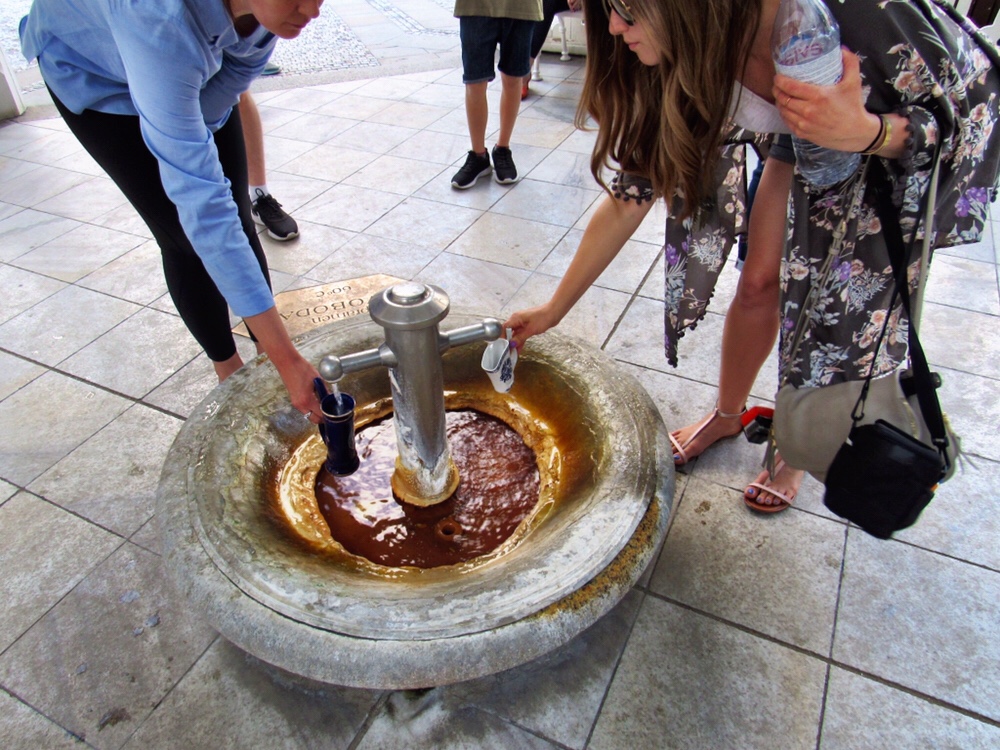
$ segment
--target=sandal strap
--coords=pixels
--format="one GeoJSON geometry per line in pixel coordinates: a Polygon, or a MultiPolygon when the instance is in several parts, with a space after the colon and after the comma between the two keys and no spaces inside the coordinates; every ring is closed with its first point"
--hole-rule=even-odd
{"type": "Polygon", "coordinates": [[[727,419],[736,419],[741,417],[746,414],[748,410],[746,404],[739,413],[729,413],[721,411],[716,403],[714,410],[714,415],[720,418],[727,419]]]}

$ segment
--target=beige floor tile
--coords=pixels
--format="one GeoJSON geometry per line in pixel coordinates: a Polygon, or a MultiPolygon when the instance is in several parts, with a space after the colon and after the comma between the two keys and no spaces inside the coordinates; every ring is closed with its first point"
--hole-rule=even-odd
{"type": "Polygon", "coordinates": [[[748,512],[736,492],[695,479],[689,481],[650,584],[650,590],[679,603],[825,657],[829,655],[836,608],[845,533],[844,526],[809,514],[789,511],[768,518],[748,512]]]}
{"type": "MultiPolygon", "coordinates": [[[[6,534],[0,550],[0,567],[3,571],[4,584],[0,592],[4,614],[0,621],[0,650],[9,655],[8,647],[63,597],[100,562],[122,543],[122,539],[55,506],[29,493],[19,492],[0,506],[0,520],[4,529],[18,529],[18,534],[6,534]]],[[[5,658],[0,656],[0,672],[5,672],[5,658]]],[[[13,686],[2,678],[2,684],[9,689],[13,686]]],[[[41,653],[38,658],[47,658],[47,654],[41,653]]]]}
{"type": "Polygon", "coordinates": [[[652,597],[647,596],[587,748],[594,750],[629,748],[692,748],[814,748],[827,667],[819,660],[652,597]]]}
{"type": "Polygon", "coordinates": [[[185,418],[189,417],[195,409],[210,393],[219,384],[211,363],[206,356],[201,355],[172,376],[161,385],[145,396],[144,402],[185,418]]]}
{"type": "Polygon", "coordinates": [[[5,322],[17,316],[66,287],[64,282],[42,275],[23,270],[13,266],[0,266],[0,287],[5,291],[0,301],[0,323],[5,322]]]}
{"type": "Polygon", "coordinates": [[[302,220],[356,232],[364,231],[386,214],[395,206],[403,200],[402,196],[382,191],[360,188],[344,185],[336,185],[305,205],[302,209],[296,211],[296,218],[302,220]]]}
{"type": "Polygon", "coordinates": [[[454,101],[458,106],[449,114],[432,123],[423,133],[440,133],[460,138],[466,150],[470,148],[467,118],[464,110],[462,89],[457,89],[454,101]]]}
{"type": "Polygon", "coordinates": [[[943,383],[938,393],[942,410],[947,414],[955,433],[960,438],[963,451],[974,456],[981,456],[992,461],[1000,461],[1000,402],[997,398],[997,380],[938,367],[943,383]]]}
{"type": "Polygon", "coordinates": [[[95,177],[106,177],[106,174],[102,167],[82,148],[59,159],[50,160],[46,158],[46,162],[58,168],[76,172],[80,172],[95,177]]]}
{"type": "MultiPolygon", "coordinates": [[[[630,293],[636,290],[642,283],[644,278],[651,273],[653,264],[659,260],[660,246],[632,241],[628,241],[594,283],[600,286],[630,293]]],[[[576,252],[583,234],[581,230],[571,229],[537,268],[540,273],[561,277],[566,271],[576,252]]]]}
{"type": "Polygon", "coordinates": [[[450,711],[435,702],[424,703],[419,695],[411,698],[404,694],[396,694],[367,730],[356,750],[395,750],[402,747],[411,750],[466,750],[472,748],[479,750],[555,750],[556,746],[520,728],[484,712],[471,708],[450,711]]]}
{"type": "Polygon", "coordinates": [[[551,184],[523,178],[519,183],[511,187],[509,191],[493,208],[496,213],[516,217],[541,221],[571,228],[600,195],[597,189],[571,188],[567,187],[554,190],[551,184]]]}
{"type": "Polygon", "coordinates": [[[7,750],[37,750],[42,747],[48,750],[66,750],[70,748],[80,749],[81,742],[44,716],[5,692],[0,691],[0,744],[7,750]]]}
{"type": "Polygon", "coordinates": [[[329,116],[335,116],[359,121],[364,120],[393,105],[392,101],[360,95],[351,93],[339,95],[334,99],[316,109],[314,113],[329,116]]]}
{"type": "MultiPolygon", "coordinates": [[[[0,222],[1,222],[26,209],[7,203],[0,203],[0,222]]],[[[0,160],[2,160],[1,156],[0,160]]]]}
{"type": "Polygon", "coordinates": [[[414,280],[439,286],[449,295],[452,308],[462,308],[483,314],[503,318],[501,311],[513,289],[519,288],[528,275],[526,271],[494,263],[445,253],[441,253],[416,276],[414,280]]]}
{"type": "Polygon", "coordinates": [[[838,668],[832,668],[820,745],[823,750],[853,750],[857,748],[937,748],[941,750],[983,750],[1000,746],[1000,729],[946,708],[935,703],[838,668]]]}
{"type": "Polygon", "coordinates": [[[67,156],[81,151],[82,147],[75,137],[71,133],[37,128],[37,137],[31,138],[12,150],[5,152],[9,157],[42,164],[50,164],[67,156]]]}
{"type": "Polygon", "coordinates": [[[951,479],[940,485],[933,500],[913,526],[896,534],[896,539],[995,570],[1000,570],[1000,464],[989,460],[978,458],[973,462],[965,462],[951,479]]]}
{"type": "Polygon", "coordinates": [[[338,183],[375,159],[378,155],[371,152],[325,144],[321,144],[282,164],[279,170],[283,173],[299,175],[327,181],[334,184],[338,183]]]}
{"type": "MultiPolygon", "coordinates": [[[[934,259],[928,279],[925,298],[928,301],[989,314],[993,316],[1000,314],[1000,298],[997,287],[996,266],[992,263],[986,263],[950,256],[941,255],[934,259]]],[[[963,314],[958,310],[957,315],[963,314]]]]}
{"type": "MultiPolygon", "coordinates": [[[[448,109],[450,111],[457,107],[464,107],[464,89],[452,84],[437,82],[432,82],[405,97],[405,101],[448,109]]],[[[426,127],[431,127],[436,120],[428,123],[426,127]]]]}
{"type": "Polygon", "coordinates": [[[590,155],[568,150],[553,150],[543,160],[528,173],[531,179],[563,186],[568,186],[592,189],[597,185],[590,170],[590,155]]]}
{"type": "Polygon", "coordinates": [[[0,401],[2,401],[17,390],[23,387],[45,372],[45,367],[5,352],[0,352],[0,401]]]}
{"type": "Polygon", "coordinates": [[[643,595],[634,589],[618,605],[591,627],[557,650],[521,667],[480,679],[440,689],[439,699],[448,707],[471,705],[571,748],[584,748],[623,649],[636,619],[643,595]]]}
{"type": "Polygon", "coordinates": [[[838,662],[988,717],[995,722],[1000,718],[1000,644],[995,637],[1000,608],[1000,573],[892,541],[876,540],[855,528],[850,530],[833,657],[838,662]]]}
{"type": "Polygon", "coordinates": [[[351,240],[356,234],[345,230],[305,221],[297,221],[299,228],[299,237],[291,241],[279,242],[262,233],[261,239],[272,275],[272,285],[275,281],[274,275],[280,272],[294,277],[306,275],[315,267],[323,263],[336,254],[339,248],[351,240]]]}
{"type": "Polygon", "coordinates": [[[29,383],[0,403],[0,432],[4,437],[0,447],[0,476],[23,487],[64,457],[128,408],[129,401],[55,372],[47,372],[29,383]]]}
{"type": "Polygon", "coordinates": [[[80,286],[141,305],[150,304],[167,293],[166,282],[164,278],[162,255],[158,245],[154,241],[150,240],[101,267],[79,280],[80,286]]]}
{"type": "Polygon", "coordinates": [[[996,324],[996,316],[967,310],[957,310],[951,306],[929,302],[924,305],[921,321],[920,340],[932,368],[936,366],[945,367],[1000,380],[1000,359],[995,355],[1000,349],[1000,332],[996,324]]]}
{"type": "Polygon", "coordinates": [[[30,209],[22,209],[18,208],[17,212],[0,221],[0,260],[10,262],[27,252],[55,238],[65,234],[79,225],[76,221],[30,209]]]}
{"type": "Polygon", "coordinates": [[[0,504],[4,503],[18,492],[18,488],[0,479],[0,504]]]}
{"type": "Polygon", "coordinates": [[[378,698],[378,692],[344,689],[329,686],[313,691],[277,683],[256,661],[250,662],[244,654],[219,638],[128,742],[125,748],[296,748],[322,750],[348,747],[378,698]]]}
{"type": "Polygon", "coordinates": [[[504,262],[509,265],[527,270],[535,270],[566,234],[565,227],[490,213],[485,213],[448,247],[449,252],[467,257],[504,262]]]}
{"type": "MultiPolygon", "coordinates": [[[[548,149],[554,149],[573,132],[572,115],[555,119],[548,117],[542,119],[530,116],[533,110],[539,109],[543,106],[540,103],[518,116],[511,138],[511,143],[515,146],[521,144],[548,149]]],[[[499,111],[496,107],[490,111],[499,111]]],[[[549,106],[563,106],[553,104],[549,106]]]]}
{"type": "Polygon", "coordinates": [[[36,210],[84,222],[92,221],[98,217],[127,203],[126,199],[119,188],[108,178],[103,176],[96,176],[87,181],[72,187],[60,194],[34,205],[36,210]]]}
{"type": "Polygon", "coordinates": [[[381,273],[410,280],[440,253],[435,249],[416,244],[362,234],[358,234],[344,244],[332,255],[309,272],[309,277],[323,283],[381,273]]]}
{"type": "Polygon", "coordinates": [[[76,514],[125,537],[130,536],[152,517],[155,507],[155,496],[161,469],[169,449],[182,424],[180,420],[136,404],[31,483],[27,489],[76,514]]]}
{"type": "Polygon", "coordinates": [[[487,211],[508,192],[509,186],[496,183],[493,178],[481,177],[471,189],[457,189],[452,186],[451,181],[464,162],[464,155],[461,161],[444,169],[440,174],[415,193],[413,197],[430,200],[443,204],[442,210],[448,210],[451,205],[483,211],[487,211]]]}
{"type": "Polygon", "coordinates": [[[379,99],[400,100],[412,95],[426,86],[424,82],[397,76],[382,78],[377,78],[366,82],[354,90],[354,93],[360,96],[371,97],[379,99]]]}
{"type": "MultiPolygon", "coordinates": [[[[603,347],[629,304],[629,295],[597,286],[588,289],[560,323],[556,330],[561,334],[573,336],[596,348],[603,347]]],[[[542,304],[550,299],[559,283],[559,277],[533,273],[511,299],[503,304],[501,318],[505,318],[516,311],[542,304]]]]}
{"type": "Polygon", "coordinates": [[[154,239],[148,227],[138,214],[131,204],[127,203],[96,218],[92,223],[125,233],[135,235],[146,240],[154,239]]]}
{"type": "Polygon", "coordinates": [[[416,134],[419,129],[402,126],[363,121],[361,122],[352,122],[351,126],[334,136],[323,141],[335,146],[360,150],[380,154],[388,153],[397,146],[416,134]]]}
{"type": "Polygon", "coordinates": [[[31,178],[24,180],[9,180],[0,184],[0,201],[28,208],[57,195],[72,187],[83,183],[91,179],[89,175],[56,168],[45,165],[41,165],[30,171],[31,178]]]}
{"type": "Polygon", "coordinates": [[[162,547],[159,530],[159,526],[155,516],[148,520],[134,533],[129,537],[129,541],[136,545],[145,549],[157,555],[162,555],[162,547]]]}
{"type": "Polygon", "coordinates": [[[443,172],[441,165],[414,159],[382,155],[344,180],[344,184],[402,194],[408,196],[415,192],[443,172]]]}
{"type": "Polygon", "coordinates": [[[407,101],[402,101],[391,105],[365,118],[369,122],[388,124],[404,124],[408,127],[419,128],[425,128],[452,111],[454,107],[454,101],[448,102],[445,106],[407,101]]]}
{"type": "Polygon", "coordinates": [[[94,570],[0,657],[0,681],[14,693],[96,748],[119,748],[217,637],[213,630],[197,621],[167,588],[158,557],[127,542],[94,570]]]}
{"type": "Polygon", "coordinates": [[[290,89],[279,93],[267,100],[267,106],[301,112],[313,112],[338,98],[339,94],[310,88],[303,89],[290,89]]]}
{"type": "Polygon", "coordinates": [[[440,203],[410,197],[405,199],[368,227],[366,231],[373,235],[422,245],[443,250],[478,219],[483,213],[479,211],[455,206],[444,212],[440,203]]]}
{"type": "Polygon", "coordinates": [[[83,224],[56,238],[19,256],[16,260],[16,266],[69,282],[74,282],[143,243],[143,238],[95,225],[83,224]]]}
{"type": "Polygon", "coordinates": [[[51,131],[42,129],[33,123],[11,122],[13,123],[5,123],[0,141],[0,154],[7,156],[14,154],[19,150],[44,137],[51,131]]]}
{"type": "Polygon", "coordinates": [[[61,366],[68,372],[134,398],[140,398],[170,378],[178,369],[198,355],[201,350],[179,317],[145,307],[64,361],[61,366]]]}
{"type": "MultiPolygon", "coordinates": [[[[273,196],[277,199],[287,212],[295,217],[300,208],[332,187],[334,183],[326,179],[318,179],[314,177],[296,174],[291,174],[277,169],[273,169],[268,172],[268,187],[273,196]]],[[[257,224],[261,234],[266,235],[262,226],[257,224]]]]}
{"type": "Polygon", "coordinates": [[[298,140],[306,143],[323,144],[356,126],[356,122],[350,119],[307,113],[271,130],[270,135],[291,140],[298,140]]]}

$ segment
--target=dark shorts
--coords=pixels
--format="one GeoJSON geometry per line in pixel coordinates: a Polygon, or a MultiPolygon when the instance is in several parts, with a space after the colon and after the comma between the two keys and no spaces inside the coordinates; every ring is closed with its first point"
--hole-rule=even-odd
{"type": "Polygon", "coordinates": [[[533,31],[536,22],[516,19],[475,16],[464,16],[459,18],[463,66],[463,83],[470,84],[493,81],[495,77],[494,63],[498,44],[500,51],[498,67],[501,73],[514,77],[524,77],[530,73],[530,54],[533,31]]]}
{"type": "Polygon", "coordinates": [[[791,164],[795,164],[795,158],[791,134],[779,134],[774,140],[769,151],[768,156],[782,162],[791,164]]]}

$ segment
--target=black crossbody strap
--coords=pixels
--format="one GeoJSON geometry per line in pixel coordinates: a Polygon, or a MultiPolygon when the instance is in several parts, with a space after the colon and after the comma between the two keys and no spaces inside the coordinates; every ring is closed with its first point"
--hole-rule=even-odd
{"type": "MultiPolygon", "coordinates": [[[[907,257],[897,213],[891,201],[891,183],[883,165],[879,159],[874,159],[871,166],[876,206],[892,265],[895,279],[895,293],[899,293],[905,311],[910,317],[910,298],[907,274],[907,257]]],[[[909,354],[914,387],[923,418],[929,430],[934,444],[940,451],[948,468],[947,450],[949,441],[933,378],[914,325],[910,324],[908,328],[909,354]]],[[[931,231],[931,227],[925,227],[925,231],[931,231]]]]}

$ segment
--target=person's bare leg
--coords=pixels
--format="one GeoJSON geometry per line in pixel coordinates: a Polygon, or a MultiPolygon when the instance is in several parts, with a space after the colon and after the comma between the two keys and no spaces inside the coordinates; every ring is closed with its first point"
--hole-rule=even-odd
{"type": "Polygon", "coordinates": [[[252,186],[257,185],[267,185],[263,130],[259,112],[256,105],[249,92],[244,92],[241,96],[239,102],[239,111],[241,119],[247,156],[248,176],[248,184],[252,186]]]}
{"type": "MultiPolygon", "coordinates": [[[[743,410],[760,369],[772,350],[777,335],[779,322],[779,274],[784,242],[788,193],[792,175],[792,165],[770,159],[765,164],[750,217],[747,259],[741,272],[736,294],[726,314],[723,336],[717,405],[718,414],[711,413],[698,422],[675,431],[672,435],[689,459],[698,455],[718,440],[738,434],[742,428],[738,416],[743,410]]],[[[675,461],[680,465],[683,460],[675,453],[675,461]]]]}
{"type": "Polygon", "coordinates": [[[497,145],[503,147],[509,147],[512,134],[521,102],[521,90],[524,79],[520,77],[514,77],[501,73],[501,80],[502,86],[500,106],[500,128],[497,139],[497,145]]]}
{"type": "Polygon", "coordinates": [[[487,90],[488,82],[465,84],[465,108],[472,150],[477,154],[481,154],[486,151],[485,137],[489,114],[488,109],[487,90]]]}

